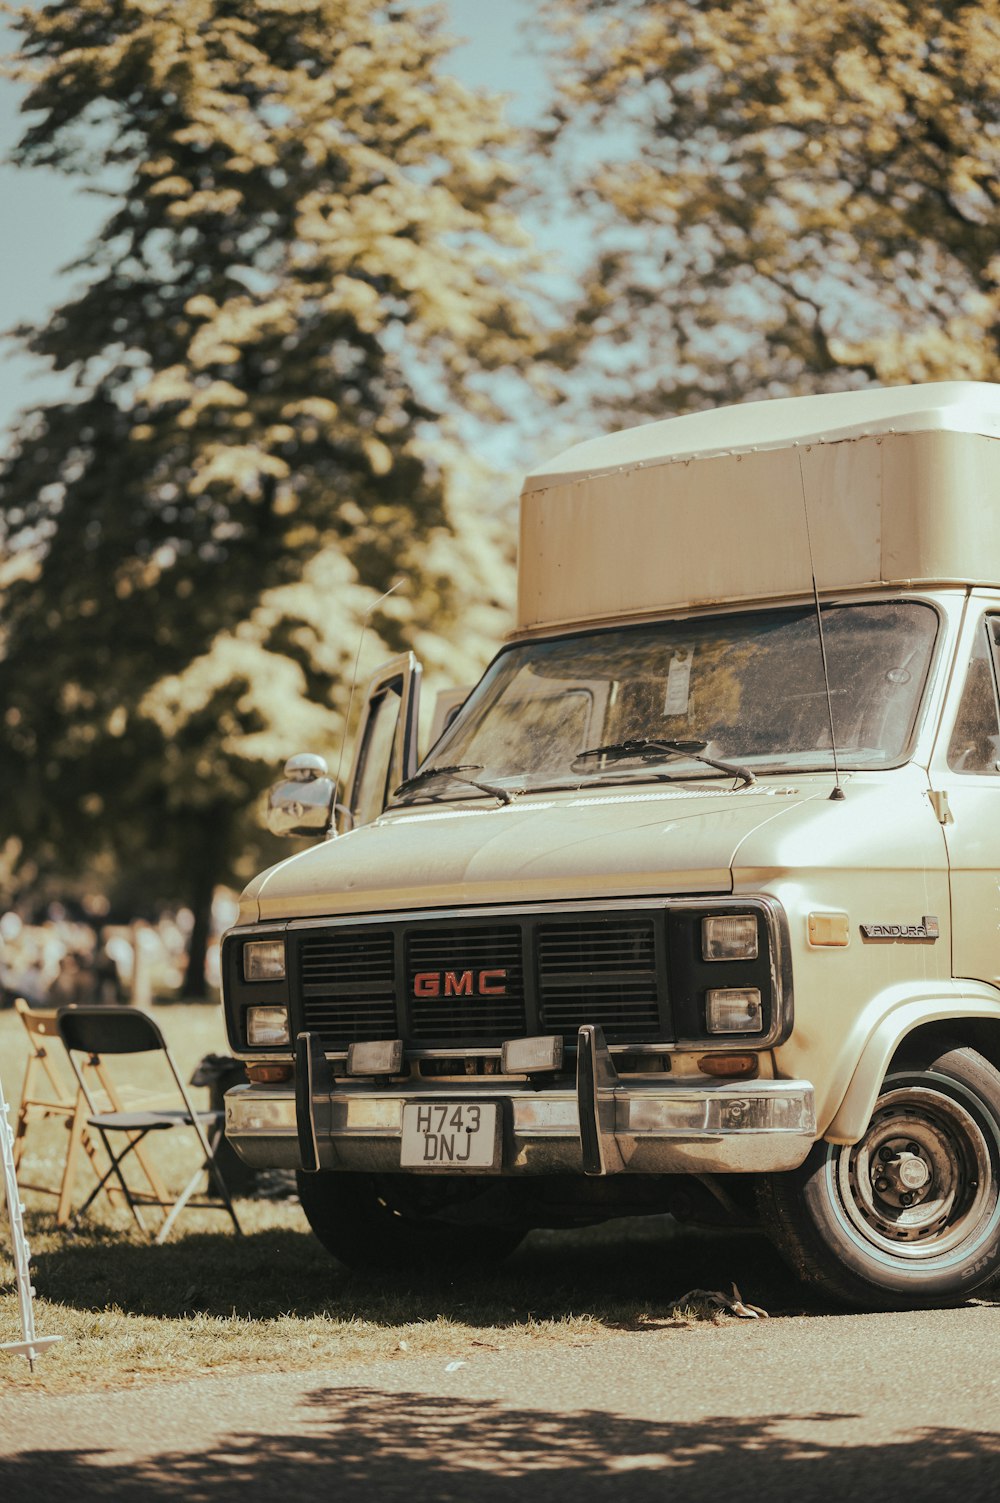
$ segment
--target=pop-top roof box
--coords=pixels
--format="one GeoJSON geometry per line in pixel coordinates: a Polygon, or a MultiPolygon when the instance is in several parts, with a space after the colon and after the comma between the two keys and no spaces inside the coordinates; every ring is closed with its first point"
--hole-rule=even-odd
{"type": "Polygon", "coordinates": [[[812,591],[813,569],[821,592],[882,587],[1000,584],[1000,386],[987,383],[949,382],[750,403],[661,421],[579,444],[527,475],[521,499],[517,632],[726,603],[801,596],[812,591]]]}

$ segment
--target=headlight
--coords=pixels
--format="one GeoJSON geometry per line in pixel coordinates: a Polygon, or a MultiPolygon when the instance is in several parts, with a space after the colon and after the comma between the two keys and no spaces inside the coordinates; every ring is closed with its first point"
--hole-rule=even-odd
{"type": "Polygon", "coordinates": [[[753,960],[758,957],[757,918],[753,915],[728,915],[704,916],[701,923],[702,933],[702,956],[705,961],[753,960]]]}
{"type": "Polygon", "coordinates": [[[749,1034],[761,1032],[763,1019],[761,995],[757,988],[725,988],[709,990],[706,994],[706,1028],[710,1034],[749,1034]]]}
{"type": "Polygon", "coordinates": [[[283,939],[247,941],[243,947],[243,975],[245,981],[269,981],[285,979],[285,947],[283,939]]]}
{"type": "Polygon", "coordinates": [[[246,1032],[248,1044],[252,1046],[281,1046],[290,1044],[289,1020],[287,1008],[283,1006],[253,1006],[247,1009],[246,1018],[246,1032]]]}

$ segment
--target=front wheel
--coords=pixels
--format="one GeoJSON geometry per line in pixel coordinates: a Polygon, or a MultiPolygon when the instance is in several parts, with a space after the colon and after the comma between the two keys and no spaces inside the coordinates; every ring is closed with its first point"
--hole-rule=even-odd
{"type": "Polygon", "coordinates": [[[767,1177],[760,1190],[761,1218],[779,1249],[800,1275],[854,1307],[892,1309],[955,1303],[989,1281],[1000,1269],[1000,1074],[982,1057],[968,1048],[952,1048],[920,1066],[894,1065],[885,1081],[866,1132],[858,1143],[846,1146],[818,1142],[800,1170],[767,1177]]]}
{"type": "Polygon", "coordinates": [[[474,1181],[457,1177],[382,1175],[359,1173],[318,1172],[298,1174],[299,1199],[311,1229],[326,1249],[351,1269],[396,1274],[445,1271],[494,1265],[513,1252],[526,1233],[526,1226],[471,1220],[487,1193],[474,1181]]]}

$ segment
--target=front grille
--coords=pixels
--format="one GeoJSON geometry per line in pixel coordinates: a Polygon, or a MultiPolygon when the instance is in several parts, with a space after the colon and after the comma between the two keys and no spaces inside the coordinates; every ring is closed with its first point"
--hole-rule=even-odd
{"type": "Polygon", "coordinates": [[[674,1038],[667,993],[666,926],[664,910],[628,911],[598,909],[548,915],[539,912],[495,919],[456,917],[450,921],[402,919],[371,927],[361,924],[290,932],[291,984],[301,1013],[294,1026],[312,1031],[329,1047],[344,1048],[350,1043],[401,1037],[411,1048],[498,1047],[507,1039],[556,1032],[572,1043],[582,1023],[601,1024],[610,1042],[671,1042],[674,1038]]]}
{"type": "Polygon", "coordinates": [[[659,1001],[657,985],[654,924],[651,918],[627,922],[590,919],[541,926],[537,942],[538,983],[542,1031],[546,1033],[572,1033],[585,1023],[601,1024],[610,1042],[655,1036],[659,1027],[659,1001]]]}
{"type": "Polygon", "coordinates": [[[394,967],[394,941],[392,931],[344,929],[302,939],[299,950],[299,971],[304,1027],[319,1034],[325,1042],[342,1045],[397,1037],[394,967]]]}

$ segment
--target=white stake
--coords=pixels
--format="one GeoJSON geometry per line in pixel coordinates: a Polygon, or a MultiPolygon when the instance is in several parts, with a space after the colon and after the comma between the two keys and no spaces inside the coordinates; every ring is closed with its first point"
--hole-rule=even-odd
{"type": "Polygon", "coordinates": [[[23,1340],[19,1342],[0,1343],[0,1349],[26,1355],[32,1373],[36,1358],[47,1347],[62,1339],[58,1336],[36,1337],[32,1299],[35,1292],[31,1284],[29,1271],[30,1251],[25,1237],[23,1223],[23,1208],[16,1179],[13,1156],[13,1133],[8,1120],[9,1109],[0,1081],[0,1155],[3,1161],[5,1192],[12,1234],[16,1283],[23,1340]]]}

